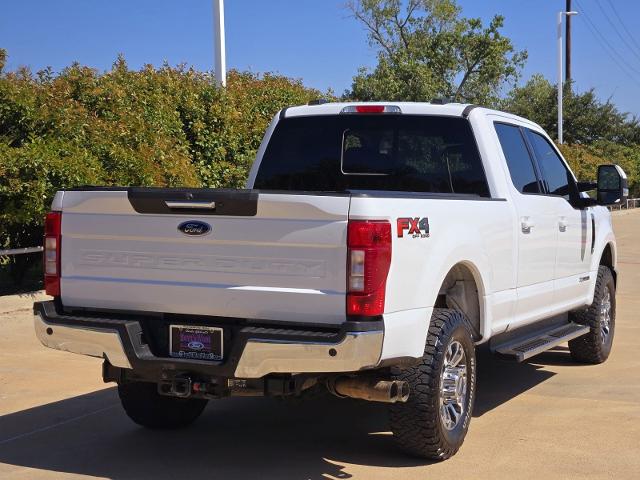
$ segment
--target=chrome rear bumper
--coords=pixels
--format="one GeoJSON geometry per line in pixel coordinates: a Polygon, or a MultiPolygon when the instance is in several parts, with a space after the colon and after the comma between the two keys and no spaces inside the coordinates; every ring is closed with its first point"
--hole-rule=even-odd
{"type": "Polygon", "coordinates": [[[334,344],[314,343],[282,343],[275,341],[263,341],[252,339],[248,341],[235,371],[235,376],[241,378],[260,378],[270,373],[348,372],[352,372],[377,366],[382,351],[383,331],[372,331],[370,332],[348,332],[342,341],[334,344]]]}
{"type": "Polygon", "coordinates": [[[119,333],[113,330],[84,327],[80,326],[76,327],[50,324],[45,321],[41,313],[34,313],[36,335],[43,345],[50,348],[84,355],[106,359],[114,366],[131,369],[132,367],[125,352],[119,333]]]}
{"type": "Polygon", "coordinates": [[[272,373],[319,373],[352,372],[377,366],[381,356],[384,334],[381,321],[358,331],[358,322],[348,322],[357,328],[336,333],[336,337],[299,341],[299,331],[282,328],[245,328],[238,330],[233,339],[234,345],[226,360],[222,362],[211,362],[156,356],[144,341],[140,322],[134,319],[83,317],[56,313],[53,302],[39,302],[34,305],[35,329],[38,338],[46,347],[106,359],[113,366],[126,369],[141,370],[193,370],[213,375],[240,378],[259,378],[272,373]]]}

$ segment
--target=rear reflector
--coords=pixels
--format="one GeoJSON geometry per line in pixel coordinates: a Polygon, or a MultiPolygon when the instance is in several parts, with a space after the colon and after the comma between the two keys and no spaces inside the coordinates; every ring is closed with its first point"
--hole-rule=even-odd
{"type": "Polygon", "coordinates": [[[347,315],[370,316],[381,315],[384,311],[386,283],[391,261],[391,224],[387,221],[366,221],[350,220],[348,226],[348,235],[347,308],[347,315]]]}
{"type": "Polygon", "coordinates": [[[341,111],[341,113],[346,114],[397,114],[402,113],[400,108],[398,106],[390,105],[351,105],[344,107],[341,111]]]}
{"type": "Polygon", "coordinates": [[[54,296],[60,296],[60,258],[61,236],[61,222],[62,212],[51,212],[46,215],[45,222],[44,248],[43,261],[45,292],[49,295],[54,296]]]}

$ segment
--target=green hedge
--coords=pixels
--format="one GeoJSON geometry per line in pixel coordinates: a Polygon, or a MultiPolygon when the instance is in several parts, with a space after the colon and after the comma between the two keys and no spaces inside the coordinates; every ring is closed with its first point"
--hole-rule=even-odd
{"type": "Polygon", "coordinates": [[[619,164],[624,170],[628,177],[630,192],[630,197],[635,198],[640,197],[640,147],[636,145],[632,146],[627,146],[612,142],[602,140],[589,145],[559,145],[561,152],[570,165],[577,178],[583,181],[595,181],[597,174],[597,166],[603,164],[619,164]]]}

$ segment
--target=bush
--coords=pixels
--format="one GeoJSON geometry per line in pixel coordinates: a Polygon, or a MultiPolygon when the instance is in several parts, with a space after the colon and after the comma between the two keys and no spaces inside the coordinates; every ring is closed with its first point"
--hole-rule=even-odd
{"type": "Polygon", "coordinates": [[[631,198],[640,196],[640,146],[626,146],[606,141],[600,141],[589,145],[559,145],[560,150],[578,179],[584,181],[595,181],[597,176],[597,166],[603,164],[618,164],[623,168],[628,177],[631,198]]]}
{"type": "MultiPolygon", "coordinates": [[[[86,185],[226,187],[242,187],[265,130],[274,114],[285,106],[305,103],[320,96],[318,91],[306,88],[299,81],[272,74],[258,75],[246,72],[229,72],[226,90],[217,87],[211,74],[180,66],[145,67],[138,71],[130,70],[121,56],[106,73],[75,64],[56,74],[47,69],[34,74],[25,68],[14,72],[3,72],[6,55],[0,48],[0,249],[34,246],[41,243],[43,217],[57,189],[86,185]]],[[[15,278],[19,282],[20,273],[16,271],[15,278]]]]}

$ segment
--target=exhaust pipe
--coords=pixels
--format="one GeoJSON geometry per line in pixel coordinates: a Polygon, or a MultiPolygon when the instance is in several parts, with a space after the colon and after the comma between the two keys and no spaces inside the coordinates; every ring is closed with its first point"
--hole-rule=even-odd
{"type": "Polygon", "coordinates": [[[327,386],[330,392],[336,396],[344,398],[346,397],[370,401],[387,403],[406,402],[409,396],[410,390],[407,382],[397,380],[391,381],[365,377],[338,377],[328,381],[327,386]]]}

